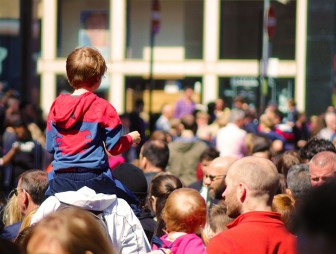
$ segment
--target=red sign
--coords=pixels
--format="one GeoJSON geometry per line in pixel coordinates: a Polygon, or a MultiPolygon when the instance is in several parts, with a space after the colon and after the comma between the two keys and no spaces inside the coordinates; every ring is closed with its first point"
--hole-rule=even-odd
{"type": "Polygon", "coordinates": [[[270,6],[268,11],[267,26],[267,31],[269,38],[273,37],[275,32],[276,24],[276,17],[275,10],[273,6],[270,6]]]}
{"type": "Polygon", "coordinates": [[[152,0],[152,15],[151,19],[152,31],[155,35],[156,34],[159,32],[160,28],[160,5],[159,0],[152,0]]]}

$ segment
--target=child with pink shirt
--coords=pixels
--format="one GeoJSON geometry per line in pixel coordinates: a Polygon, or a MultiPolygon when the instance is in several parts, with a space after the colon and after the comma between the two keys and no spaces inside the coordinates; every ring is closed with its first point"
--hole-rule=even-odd
{"type": "Polygon", "coordinates": [[[189,253],[198,254],[206,254],[205,247],[202,239],[198,235],[205,226],[207,210],[205,202],[201,195],[196,190],[188,188],[180,188],[182,189],[177,189],[170,194],[164,207],[162,217],[166,225],[166,231],[167,233],[160,238],[155,238],[152,240],[153,244],[153,250],[157,250],[162,248],[163,254],[165,249],[170,249],[171,253],[176,254],[185,254],[189,253]]]}

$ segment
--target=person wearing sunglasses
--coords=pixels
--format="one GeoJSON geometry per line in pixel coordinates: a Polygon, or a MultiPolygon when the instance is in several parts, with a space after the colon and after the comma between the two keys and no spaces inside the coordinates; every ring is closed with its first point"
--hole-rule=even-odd
{"type": "Polygon", "coordinates": [[[216,158],[215,158],[206,169],[203,179],[203,183],[208,189],[208,198],[207,203],[209,208],[211,208],[213,203],[214,204],[219,203],[217,202],[223,198],[221,196],[225,189],[225,184],[224,180],[227,172],[232,163],[236,161],[238,159],[237,157],[229,156],[224,156],[216,158]]]}
{"type": "Polygon", "coordinates": [[[17,199],[17,209],[19,209],[23,217],[23,220],[17,223],[4,228],[0,236],[7,239],[14,240],[21,231],[30,225],[30,221],[33,215],[45,199],[45,192],[48,186],[48,182],[47,173],[41,170],[36,169],[32,169],[24,172],[20,175],[18,183],[16,188],[11,191],[10,196],[15,195],[17,199]]]}
{"type": "MultiPolygon", "coordinates": [[[[230,166],[225,178],[226,188],[222,195],[223,201],[227,209],[226,213],[230,218],[235,219],[229,224],[227,224],[228,230],[222,231],[211,239],[207,246],[207,253],[212,254],[235,253],[243,254],[252,253],[278,253],[295,254],[297,237],[288,231],[281,219],[281,214],[272,211],[271,206],[273,198],[279,186],[279,174],[273,162],[264,158],[253,156],[249,156],[238,160],[230,166]]],[[[327,253],[322,251],[321,253],[327,253]]]]}

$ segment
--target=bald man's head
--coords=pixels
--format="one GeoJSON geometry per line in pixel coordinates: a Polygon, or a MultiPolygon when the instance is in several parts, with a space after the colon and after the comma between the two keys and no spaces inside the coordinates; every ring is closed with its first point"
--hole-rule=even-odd
{"type": "Polygon", "coordinates": [[[327,181],[335,177],[336,167],[336,154],[333,152],[328,151],[324,151],[318,153],[311,159],[309,167],[311,183],[313,187],[318,186],[323,184],[327,181]]]}
{"type": "Polygon", "coordinates": [[[226,182],[227,186],[223,196],[226,206],[227,204],[228,215],[233,218],[238,216],[245,211],[252,211],[258,207],[263,209],[271,206],[272,200],[279,186],[279,176],[276,167],[270,160],[258,157],[251,156],[240,159],[232,164],[230,167],[226,177],[226,182]]]}
{"type": "Polygon", "coordinates": [[[162,115],[163,115],[169,119],[173,118],[174,114],[174,106],[170,104],[165,104],[162,108],[162,115]]]}
{"type": "Polygon", "coordinates": [[[222,193],[224,192],[225,188],[225,182],[224,180],[229,168],[232,164],[234,162],[239,159],[235,158],[237,157],[229,156],[223,156],[214,159],[207,168],[204,175],[203,184],[209,188],[209,194],[211,198],[221,199],[222,193]]]}
{"type": "Polygon", "coordinates": [[[259,192],[266,192],[274,195],[277,190],[279,186],[279,179],[278,172],[275,166],[272,161],[259,157],[251,156],[243,158],[232,164],[232,165],[229,169],[228,175],[229,173],[235,182],[243,182],[252,190],[259,192]]]}
{"type": "Polygon", "coordinates": [[[219,174],[220,173],[226,175],[230,166],[236,161],[238,160],[238,158],[233,156],[220,156],[222,157],[218,157],[213,160],[210,165],[211,167],[217,169],[219,174]]]}

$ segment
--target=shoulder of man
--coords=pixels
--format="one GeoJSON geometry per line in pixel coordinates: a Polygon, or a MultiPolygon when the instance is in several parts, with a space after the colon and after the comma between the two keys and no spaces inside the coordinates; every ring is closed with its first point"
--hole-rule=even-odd
{"type": "Polygon", "coordinates": [[[228,254],[239,253],[236,248],[235,246],[235,242],[226,236],[227,235],[227,231],[223,231],[211,239],[206,249],[208,254],[228,254]]]}

